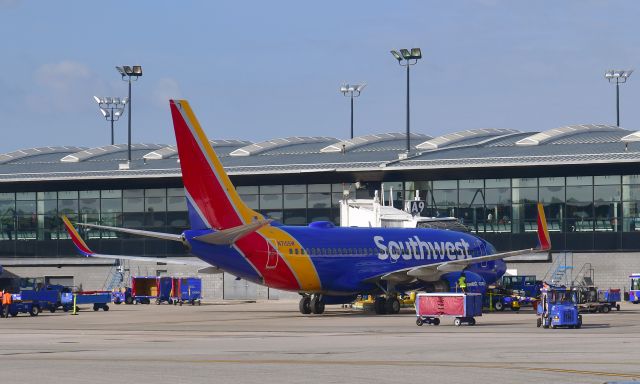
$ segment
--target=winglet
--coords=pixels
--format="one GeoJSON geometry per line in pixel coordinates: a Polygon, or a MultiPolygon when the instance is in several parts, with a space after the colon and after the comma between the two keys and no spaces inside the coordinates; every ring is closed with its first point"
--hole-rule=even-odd
{"type": "Polygon", "coordinates": [[[544,209],[542,203],[538,203],[537,207],[538,211],[537,223],[538,233],[539,249],[545,251],[551,250],[551,243],[546,219],[544,209]]]}
{"type": "Polygon", "coordinates": [[[87,245],[73,226],[69,220],[65,215],[61,216],[66,230],[74,244],[77,248],[79,252],[83,255],[87,257],[92,256],[94,253],[87,245]]]}

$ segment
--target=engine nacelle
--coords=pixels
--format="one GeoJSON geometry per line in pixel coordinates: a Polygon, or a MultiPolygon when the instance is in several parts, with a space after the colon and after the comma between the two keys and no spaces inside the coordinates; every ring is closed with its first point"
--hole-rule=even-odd
{"type": "MultiPolygon", "coordinates": [[[[487,286],[486,281],[479,275],[475,273],[468,271],[464,271],[467,288],[466,289],[466,293],[485,293],[487,286]]],[[[461,291],[457,286],[460,277],[463,272],[451,272],[453,273],[448,273],[442,276],[441,282],[445,283],[447,287],[446,291],[451,292],[459,292],[461,291]]]]}

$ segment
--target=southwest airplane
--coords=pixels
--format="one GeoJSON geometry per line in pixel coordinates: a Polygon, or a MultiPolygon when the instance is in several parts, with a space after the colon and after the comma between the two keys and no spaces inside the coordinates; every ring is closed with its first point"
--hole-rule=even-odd
{"type": "Polygon", "coordinates": [[[202,272],[226,271],[240,278],[273,288],[298,292],[302,297],[298,306],[301,313],[323,314],[326,305],[352,302],[358,294],[376,294],[375,313],[399,313],[400,305],[396,295],[411,290],[447,291],[455,289],[457,279],[464,273],[469,291],[483,292],[488,284],[496,281],[507,271],[503,258],[550,250],[550,241],[542,205],[538,203],[538,248],[499,253],[487,241],[466,233],[444,230],[417,228],[343,228],[326,221],[314,222],[306,226],[285,226],[266,218],[243,203],[227,175],[187,101],[171,99],[170,104],[191,228],[179,235],[87,224],[77,225],[181,242],[200,260],[191,263],[176,259],[97,254],[90,250],[67,218],[63,217],[66,228],[81,254],[88,257],[155,261],[203,266],[202,272]]]}

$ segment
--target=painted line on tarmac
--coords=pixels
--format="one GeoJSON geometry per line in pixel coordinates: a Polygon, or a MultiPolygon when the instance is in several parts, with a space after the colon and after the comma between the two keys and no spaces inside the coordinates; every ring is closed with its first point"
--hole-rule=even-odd
{"type": "MultiPolygon", "coordinates": [[[[217,364],[275,365],[307,365],[328,366],[332,365],[355,366],[371,366],[424,367],[463,368],[490,369],[500,369],[522,371],[550,372],[589,376],[601,376],[640,379],[640,373],[630,373],[567,369],[547,367],[534,367],[476,362],[449,362],[401,361],[349,360],[305,360],[283,359],[255,359],[250,360],[232,359],[155,359],[133,358],[129,359],[121,358],[108,358],[108,362],[142,362],[146,363],[217,364]]],[[[72,359],[77,362],[105,362],[104,358],[93,358],[81,357],[72,359]]],[[[67,361],[70,359],[57,357],[49,358],[33,356],[32,360],[67,361]]],[[[622,363],[599,363],[599,365],[618,365],[622,363]]]]}

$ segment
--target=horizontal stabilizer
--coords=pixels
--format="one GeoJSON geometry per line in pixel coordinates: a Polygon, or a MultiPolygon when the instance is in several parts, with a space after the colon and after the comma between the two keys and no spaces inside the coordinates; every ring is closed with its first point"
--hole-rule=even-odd
{"type": "Polygon", "coordinates": [[[272,220],[259,220],[252,223],[218,231],[203,235],[194,237],[194,239],[205,243],[216,245],[230,245],[232,244],[241,238],[259,229],[264,226],[269,224],[272,220]]]}
{"type": "Polygon", "coordinates": [[[160,239],[180,242],[184,243],[184,239],[181,235],[158,232],[149,231],[116,227],[97,225],[93,224],[77,223],[78,226],[82,226],[90,228],[105,230],[124,233],[139,236],[156,238],[160,239]]]}

